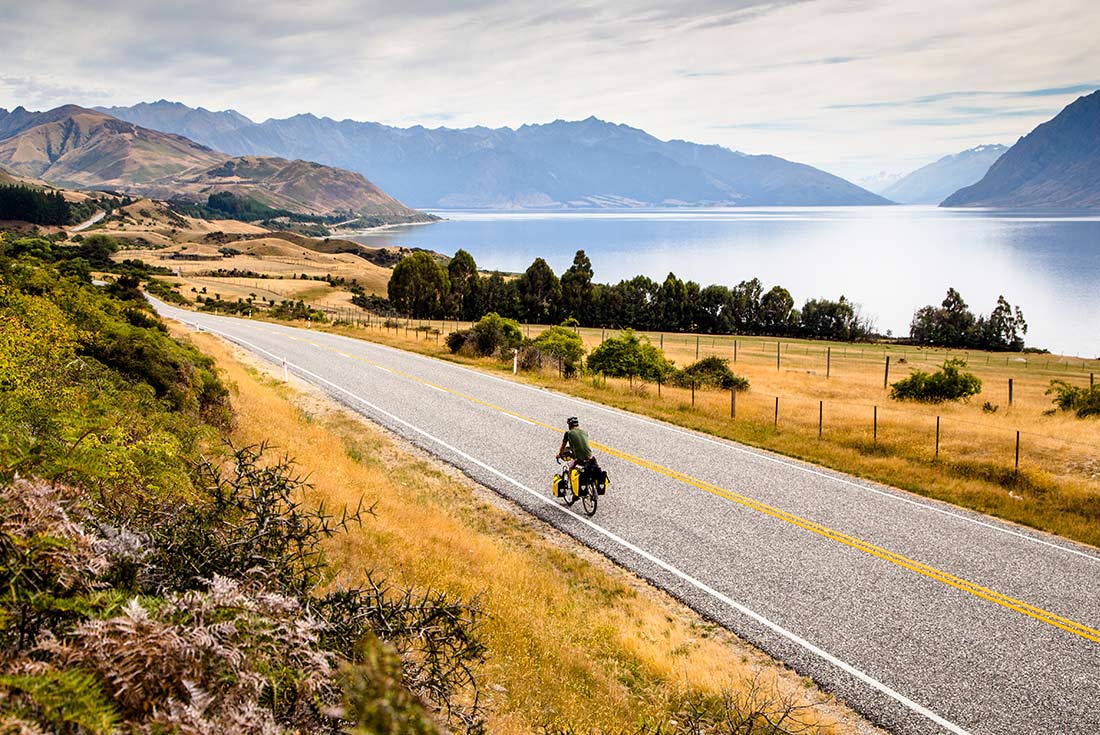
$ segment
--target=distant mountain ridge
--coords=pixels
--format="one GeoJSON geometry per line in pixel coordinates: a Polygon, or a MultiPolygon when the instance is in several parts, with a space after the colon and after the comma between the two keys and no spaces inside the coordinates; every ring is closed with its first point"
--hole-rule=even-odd
{"type": "Polygon", "coordinates": [[[273,208],[304,214],[329,216],[346,214],[382,218],[392,222],[427,221],[431,218],[399,203],[360,174],[315,163],[271,157],[234,157],[176,134],[153,130],[99,111],[68,105],[44,112],[29,112],[20,106],[11,112],[0,108],[0,165],[16,176],[29,177],[72,188],[108,189],[168,199],[181,197],[204,203],[211,193],[227,191],[251,198],[273,208]]]}
{"type": "Polygon", "coordinates": [[[745,155],[719,146],[660,140],[637,128],[592,118],[510,128],[398,128],[370,122],[340,121],[304,114],[257,123],[233,111],[213,112],[163,100],[126,107],[98,108],[107,113],[157,130],[180,134],[235,155],[263,155],[310,160],[366,173],[393,196],[419,207],[485,208],[716,205],[861,205],[890,203],[885,199],[832,174],[774,156],[745,155]]]}
{"type": "Polygon", "coordinates": [[[999,157],[1008,150],[1007,146],[996,144],[980,145],[955,154],[945,156],[902,177],[879,192],[883,196],[902,204],[937,204],[961,188],[979,181],[999,157]]]}
{"type": "Polygon", "coordinates": [[[1040,125],[1023,137],[997,160],[981,180],[954,193],[941,204],[946,207],[972,206],[1030,208],[1100,208],[1100,89],[1071,103],[1052,119],[1040,125]]]}

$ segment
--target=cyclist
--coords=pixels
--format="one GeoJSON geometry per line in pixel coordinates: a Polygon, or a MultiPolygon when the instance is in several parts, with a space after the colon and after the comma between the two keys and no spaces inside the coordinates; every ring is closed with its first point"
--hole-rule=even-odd
{"type": "Polygon", "coordinates": [[[579,420],[576,416],[567,418],[567,430],[564,434],[557,456],[560,460],[566,452],[567,445],[571,451],[573,459],[569,466],[571,470],[587,464],[593,459],[593,453],[589,445],[587,433],[579,427],[579,420]]]}

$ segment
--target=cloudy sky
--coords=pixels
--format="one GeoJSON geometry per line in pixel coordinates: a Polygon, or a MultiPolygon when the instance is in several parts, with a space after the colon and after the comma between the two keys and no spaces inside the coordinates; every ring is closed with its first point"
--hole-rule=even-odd
{"type": "Polygon", "coordinates": [[[660,137],[715,143],[751,153],[774,153],[856,179],[875,173],[909,171],[942,155],[985,143],[1012,143],[1077,97],[1100,87],[1100,3],[1095,0],[653,0],[594,0],[564,5],[535,0],[443,0],[274,2],[270,0],[193,0],[183,3],[88,0],[77,2],[0,0],[0,106],[44,109],[61,104],[122,105],[165,98],[211,109],[233,108],[256,120],[305,113],[399,125],[498,126],[595,116],[640,127],[660,137]]]}

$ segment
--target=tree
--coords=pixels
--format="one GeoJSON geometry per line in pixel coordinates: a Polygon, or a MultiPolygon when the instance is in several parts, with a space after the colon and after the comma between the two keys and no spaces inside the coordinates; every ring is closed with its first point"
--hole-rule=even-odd
{"type": "Polygon", "coordinates": [[[726,334],[734,331],[732,317],[734,309],[733,296],[729,288],[721,285],[710,285],[702,289],[699,298],[699,303],[697,311],[697,318],[699,330],[713,334],[726,334]]]}
{"type": "Polygon", "coordinates": [[[776,285],[762,296],[760,303],[760,318],[763,331],[768,334],[777,335],[783,335],[788,333],[792,326],[792,313],[794,309],[794,302],[790,293],[783,287],[776,285]]]}
{"type": "Polygon", "coordinates": [[[800,312],[800,331],[805,336],[822,339],[851,340],[863,336],[854,306],[842,295],[838,301],[811,299],[807,300],[800,312]]]}
{"type": "Polygon", "coordinates": [[[657,291],[654,309],[656,313],[658,328],[664,331],[683,331],[691,319],[685,319],[688,303],[688,297],[685,284],[671,271],[657,291]]]}
{"type": "Polygon", "coordinates": [[[733,307],[731,317],[731,321],[736,332],[744,334],[754,334],[759,333],[761,327],[759,314],[762,291],[762,283],[756,278],[747,281],[743,281],[732,289],[732,295],[733,307]]]}
{"type": "Polygon", "coordinates": [[[511,318],[519,317],[519,302],[515,280],[505,280],[501,274],[493,273],[482,285],[480,303],[481,308],[488,312],[495,312],[511,318]]]}
{"type": "Polygon", "coordinates": [[[472,320],[477,318],[483,313],[481,302],[481,281],[474,258],[464,249],[459,249],[448,265],[447,272],[450,285],[450,291],[449,310],[451,315],[464,320],[472,320]]]}
{"type": "Polygon", "coordinates": [[[431,255],[425,252],[417,252],[403,258],[394,269],[388,285],[388,296],[390,301],[397,310],[415,318],[430,318],[443,316],[445,304],[449,293],[449,282],[447,274],[431,255]]]}
{"type": "Polygon", "coordinates": [[[1019,351],[1023,349],[1024,345],[1023,335],[1027,333],[1028,326],[1019,307],[1013,308],[1001,294],[996,306],[987,319],[979,319],[976,329],[980,337],[980,341],[985,349],[1019,351]]]}
{"type": "Polygon", "coordinates": [[[575,365],[583,358],[585,351],[582,339],[574,330],[564,325],[550,327],[537,336],[534,341],[534,346],[547,355],[558,361],[567,375],[572,373],[575,369],[575,365]]]}
{"type": "Polygon", "coordinates": [[[517,287],[520,303],[521,318],[530,323],[542,323],[557,322],[562,293],[559,279],[543,258],[537,258],[517,281],[517,287]]]}
{"type": "Polygon", "coordinates": [[[650,381],[665,380],[675,372],[675,368],[665,357],[663,352],[652,344],[646,337],[640,336],[630,329],[626,329],[619,336],[607,339],[590,354],[587,365],[590,371],[599,372],[615,377],[638,377],[650,381]]]}
{"type": "Polygon", "coordinates": [[[588,326],[594,323],[595,305],[594,301],[595,291],[592,280],[594,274],[591,262],[583,250],[578,250],[570,267],[562,276],[560,281],[562,296],[562,311],[566,317],[574,317],[583,325],[588,326]]]}

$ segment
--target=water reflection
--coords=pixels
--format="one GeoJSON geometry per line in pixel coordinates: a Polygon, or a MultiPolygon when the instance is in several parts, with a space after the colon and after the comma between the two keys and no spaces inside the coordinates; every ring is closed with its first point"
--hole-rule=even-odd
{"type": "Polygon", "coordinates": [[[769,287],[778,283],[789,289],[798,304],[807,298],[847,296],[876,320],[879,331],[905,334],[914,309],[940,301],[949,286],[959,290],[975,312],[990,312],[1000,294],[1023,309],[1030,326],[1028,344],[1088,357],[1100,357],[1100,212],[1047,212],[939,209],[934,207],[852,207],[844,208],[790,208],[638,210],[610,210],[595,212],[436,212],[448,220],[436,224],[390,229],[355,238],[372,246],[397,245],[426,248],[449,254],[465,247],[482,267],[520,272],[536,257],[544,257],[559,274],[570,265],[575,249],[584,248],[593,262],[597,281],[615,281],[641,273],[660,280],[671,270],[683,279],[731,285],[745,278],[758,277],[769,287]]]}

